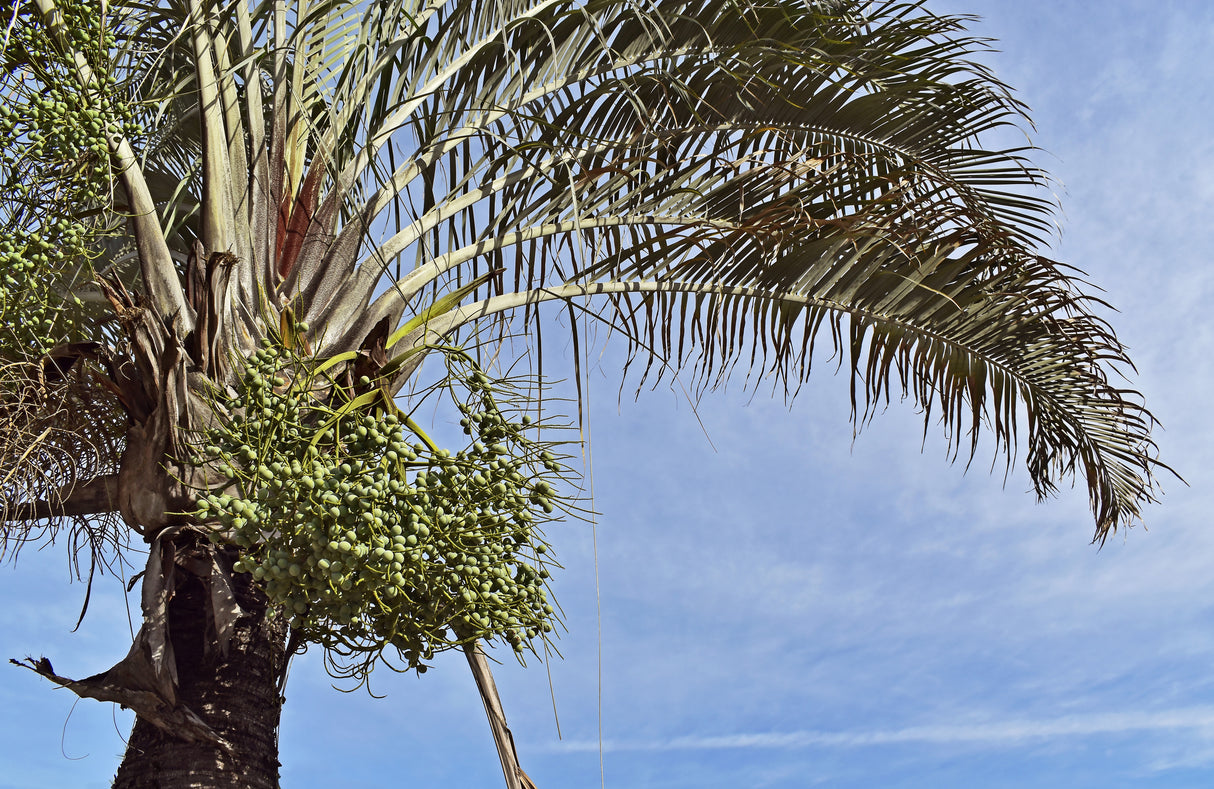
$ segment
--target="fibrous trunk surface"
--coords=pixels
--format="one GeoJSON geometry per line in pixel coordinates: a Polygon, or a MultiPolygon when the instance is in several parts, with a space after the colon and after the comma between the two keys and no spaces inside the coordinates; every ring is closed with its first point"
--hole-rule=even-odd
{"type": "Polygon", "coordinates": [[[125,755],[114,782],[115,789],[215,789],[221,787],[272,789],[278,787],[277,731],[281,710],[279,682],[286,656],[285,643],[286,627],[284,618],[267,617],[267,600],[245,573],[232,576],[236,600],[245,614],[238,621],[225,655],[220,648],[208,606],[209,592],[204,582],[189,575],[179,581],[169,605],[169,628],[178,678],[177,700],[194,712],[224,741],[225,745],[179,739],[168,734],[142,718],[137,718],[125,755]]]}

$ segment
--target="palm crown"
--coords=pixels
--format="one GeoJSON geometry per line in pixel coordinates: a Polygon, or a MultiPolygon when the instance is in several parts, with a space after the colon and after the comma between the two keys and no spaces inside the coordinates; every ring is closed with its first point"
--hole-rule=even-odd
{"type": "MultiPolygon", "coordinates": [[[[853,370],[853,401],[858,418],[896,382],[960,442],[985,423],[1010,453],[1021,423],[1029,470],[1039,493],[1049,492],[1060,473],[1077,472],[1089,483],[1099,535],[1134,518],[1151,494],[1150,415],[1108,375],[1129,360],[1073,271],[1040,255],[1054,208],[1024,150],[983,150],[977,135],[1024,120],[1023,109],[994,77],[968,58],[983,42],[958,36],[963,20],[926,15],[916,4],[536,2],[310,2],[220,6],[179,2],[127,21],[141,99],[156,108],[162,126],[121,173],[135,206],[150,201],[169,222],[135,221],[143,281],[160,310],[188,330],[203,321],[212,364],[222,369],[225,349],[248,347],[266,331],[255,305],[265,295],[314,327],[324,356],[357,349],[384,318],[393,330],[423,314],[430,338],[541,301],[590,302],[658,373],[693,366],[700,386],[720,384],[737,364],[772,372],[793,387],[808,373],[815,339],[826,332],[853,370]],[[186,304],[185,261],[195,240],[209,253],[234,254],[225,282],[186,304]]],[[[394,333],[396,352],[425,341],[422,332],[394,333]]]]}

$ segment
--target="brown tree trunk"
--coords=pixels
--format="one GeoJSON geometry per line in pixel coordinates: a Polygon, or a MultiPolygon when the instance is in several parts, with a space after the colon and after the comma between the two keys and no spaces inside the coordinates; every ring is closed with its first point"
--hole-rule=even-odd
{"type": "MultiPolygon", "coordinates": [[[[183,337],[119,285],[105,290],[129,337],[134,364],[116,368],[123,374],[117,384],[132,420],[119,472],[117,504],[125,521],[151,543],[143,597],[144,625],[130,655],[111,671],[68,686],[80,693],[105,700],[129,699],[138,716],[113,785],[118,789],[218,789],[222,787],[278,788],[277,734],[281,708],[279,681],[286,658],[286,624],[283,618],[267,616],[267,600],[248,574],[231,574],[232,551],[215,547],[179,513],[191,510],[193,491],[206,485],[194,468],[172,462],[186,453],[184,436],[207,422],[206,401],[193,395],[183,337]]],[[[48,663],[30,666],[57,682],[48,663]]]]}
{"type": "Polygon", "coordinates": [[[209,606],[210,594],[206,584],[184,571],[179,576],[169,607],[169,628],[178,679],[178,702],[193,711],[231,747],[180,740],[138,717],[113,785],[117,789],[216,789],[223,787],[274,789],[278,786],[278,752],[277,733],[282,701],[278,684],[285,660],[286,625],[282,618],[268,617],[266,600],[247,574],[235,574],[232,578],[236,601],[243,610],[225,656],[221,652],[209,606]]]}

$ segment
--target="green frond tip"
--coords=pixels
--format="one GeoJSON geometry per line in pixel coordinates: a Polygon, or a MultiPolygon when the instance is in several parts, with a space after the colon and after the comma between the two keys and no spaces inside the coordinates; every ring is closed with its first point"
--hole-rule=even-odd
{"type": "Polygon", "coordinates": [[[1160,460],[1151,432],[1158,425],[1137,391],[1114,386],[1110,379],[1133,367],[1123,345],[1078,289],[1081,283],[1061,265],[1004,243],[974,245],[960,254],[954,244],[893,244],[878,234],[824,250],[818,241],[790,247],[755,273],[788,268],[793,286],[723,286],[692,280],[603,285],[601,292],[610,294],[616,324],[630,327],[631,360],[644,359],[640,383],[682,370],[698,392],[726,385],[739,365],[747,369],[747,380],[773,378],[793,397],[811,372],[817,341],[828,342],[831,358],[849,366],[853,422],[862,427],[895,393],[914,402],[923,414],[925,432],[935,426],[945,431],[954,459],[964,451],[972,463],[985,430],[1010,469],[1020,448],[1038,499],[1048,498],[1067,477],[1082,479],[1096,523],[1095,542],[1141,518],[1144,505],[1158,501],[1158,473],[1176,474],[1160,460]]]}

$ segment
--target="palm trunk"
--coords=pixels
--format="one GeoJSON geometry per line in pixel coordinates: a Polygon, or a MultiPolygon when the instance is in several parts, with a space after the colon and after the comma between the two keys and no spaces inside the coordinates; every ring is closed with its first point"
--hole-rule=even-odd
{"type": "Polygon", "coordinates": [[[120,469],[118,504],[124,518],[150,541],[150,551],[143,592],[144,625],[129,656],[111,671],[69,687],[104,700],[130,701],[138,716],[114,783],[116,789],[169,789],[235,787],[270,789],[278,787],[277,733],[282,703],[279,682],[286,658],[286,621],[281,617],[267,617],[267,600],[248,575],[230,573],[233,551],[215,547],[179,513],[191,509],[192,490],[200,487],[196,469],[172,462],[184,453],[178,433],[206,423],[205,404],[191,394],[186,356],[179,337],[122,289],[108,288],[107,294],[119,315],[126,315],[135,364],[122,379],[125,405],[132,418],[120,469]]]}
{"type": "Polygon", "coordinates": [[[141,717],[137,719],[114,783],[115,789],[211,789],[221,787],[272,789],[278,787],[278,751],[277,734],[282,702],[278,685],[285,659],[285,620],[267,616],[266,600],[247,574],[233,575],[233,591],[245,615],[238,620],[226,654],[222,654],[209,607],[210,593],[204,582],[183,572],[169,605],[169,632],[176,661],[178,702],[195,712],[228,746],[176,738],[141,717]]]}

